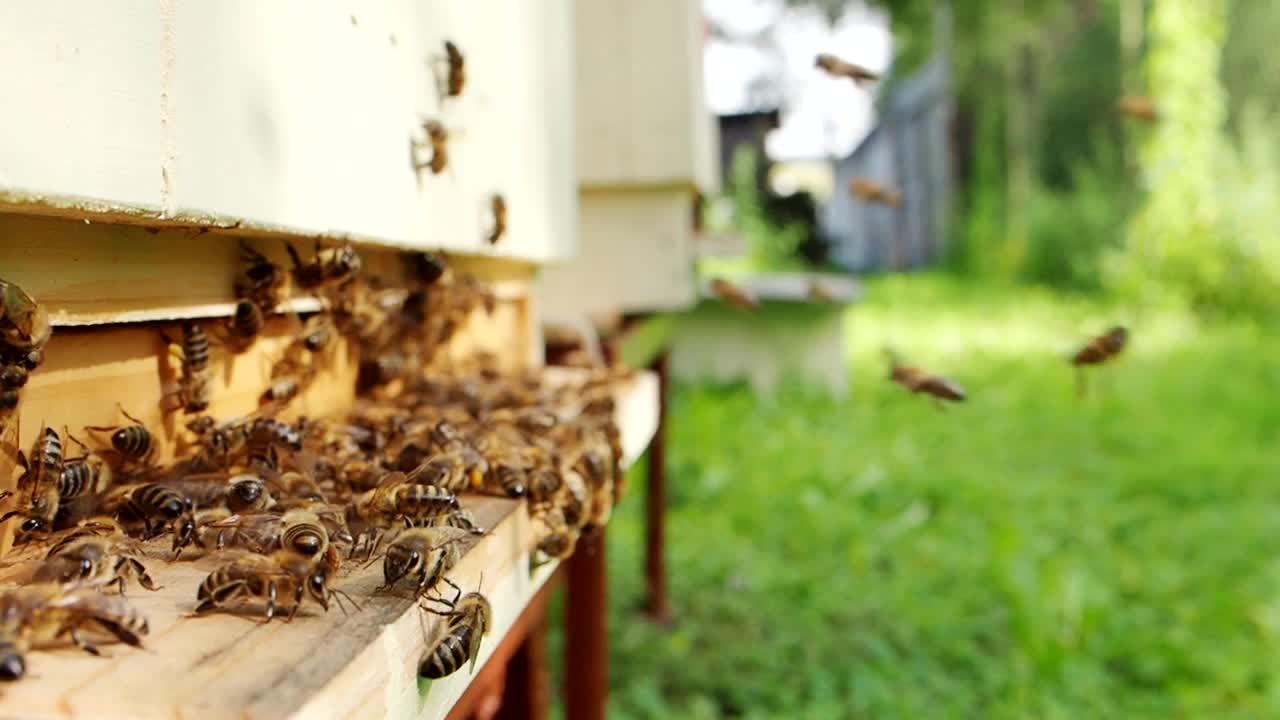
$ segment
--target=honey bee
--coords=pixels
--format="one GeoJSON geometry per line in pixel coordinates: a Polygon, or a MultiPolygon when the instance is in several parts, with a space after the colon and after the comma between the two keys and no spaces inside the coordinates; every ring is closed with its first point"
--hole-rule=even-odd
{"type": "Polygon", "coordinates": [[[426,251],[415,253],[408,258],[410,275],[416,283],[423,286],[430,286],[440,279],[444,274],[447,268],[443,260],[435,254],[426,251]]]}
{"type": "Polygon", "coordinates": [[[1159,114],[1152,100],[1147,97],[1130,95],[1119,98],[1116,104],[1117,110],[1122,114],[1135,119],[1150,123],[1154,122],[1159,118],[1159,114]]]}
{"type": "Polygon", "coordinates": [[[292,244],[285,243],[293,263],[292,272],[296,286],[305,291],[313,291],[326,286],[344,283],[358,274],[362,266],[362,261],[351,244],[346,243],[336,248],[322,249],[318,240],[315,245],[314,259],[304,264],[299,254],[292,244]]]}
{"type": "Polygon", "coordinates": [[[440,516],[456,511],[460,506],[457,496],[453,493],[436,486],[409,482],[406,475],[400,471],[386,474],[377,487],[354,497],[349,508],[358,518],[366,523],[385,527],[396,520],[409,518],[422,519],[440,516]]]}
{"type": "Polygon", "coordinates": [[[419,677],[437,679],[451,674],[470,661],[469,671],[473,671],[478,658],[480,646],[492,623],[492,610],[488,601],[477,591],[449,601],[440,601],[449,609],[443,612],[424,605],[426,611],[445,617],[446,622],[443,628],[429,643],[418,670],[419,677]]]}
{"type": "MultiPolygon", "coordinates": [[[[14,539],[15,544],[25,542],[32,534],[51,532],[61,504],[61,495],[64,463],[61,439],[56,431],[46,427],[41,432],[33,445],[30,458],[19,450],[17,456],[18,463],[24,470],[18,481],[17,486],[20,496],[19,509],[7,512],[0,517],[0,524],[12,517],[23,517],[14,539]]],[[[9,493],[5,492],[0,498],[6,497],[9,493]]]]}
{"type": "Polygon", "coordinates": [[[836,297],[826,285],[815,279],[809,283],[808,296],[810,300],[819,303],[832,303],[837,302],[836,297]]]}
{"type": "Polygon", "coordinates": [[[295,509],[280,513],[261,513],[232,515],[206,524],[202,542],[220,549],[227,547],[241,547],[259,554],[265,554],[284,549],[311,558],[323,558],[331,571],[337,571],[337,554],[332,552],[331,533],[318,513],[305,509],[295,509]]]}
{"type": "Polygon", "coordinates": [[[265,317],[260,306],[248,299],[243,299],[237,302],[232,317],[227,320],[222,339],[224,345],[234,354],[239,354],[249,349],[256,340],[265,325],[265,317]]]}
{"type": "Polygon", "coordinates": [[[29,364],[28,369],[35,369],[29,365],[32,359],[38,365],[42,357],[42,351],[52,334],[52,327],[46,310],[16,284],[0,279],[0,345],[22,354],[24,364],[29,364]],[[34,359],[29,353],[33,351],[37,353],[34,359]]]}
{"type": "Polygon", "coordinates": [[[437,487],[452,492],[479,488],[490,471],[488,463],[480,454],[469,448],[461,448],[433,455],[410,471],[407,476],[407,482],[437,487]]]}
{"type": "Polygon", "coordinates": [[[142,539],[151,539],[168,531],[174,534],[173,549],[176,557],[192,540],[195,532],[194,503],[188,495],[169,485],[160,482],[121,487],[114,496],[108,498],[104,506],[127,528],[141,528],[142,539]]]}
{"type": "Polygon", "coordinates": [[[141,561],[141,553],[135,541],[122,535],[103,535],[81,528],[61,540],[51,548],[33,576],[36,582],[53,582],[83,586],[103,586],[117,584],[120,594],[124,593],[127,578],[133,577],[145,589],[158,590],[141,561]]]}
{"type": "Polygon", "coordinates": [[[581,535],[581,530],[569,523],[558,508],[550,508],[539,516],[539,520],[544,530],[535,548],[537,557],[531,557],[530,572],[551,561],[558,560],[562,561],[571,556],[581,535]]]}
{"type": "Polygon", "coordinates": [[[225,468],[230,464],[232,456],[241,450],[247,442],[248,432],[247,424],[237,421],[232,421],[220,424],[209,415],[200,415],[187,422],[185,427],[200,440],[201,448],[193,460],[195,469],[215,470],[225,468]]]}
{"type": "Polygon", "coordinates": [[[234,291],[238,298],[251,301],[264,312],[271,312],[281,302],[286,275],[284,269],[241,241],[240,246],[242,259],[246,262],[246,266],[234,281],[234,291]]]}
{"type": "Polygon", "coordinates": [[[493,193],[490,198],[490,209],[492,216],[492,227],[486,238],[489,245],[496,245],[500,239],[504,236],[507,228],[507,207],[504,196],[499,193],[493,193]]]}
{"type": "Polygon", "coordinates": [[[59,489],[60,500],[82,497],[101,493],[111,484],[113,473],[110,465],[99,455],[91,451],[75,437],[68,434],[68,438],[81,447],[86,453],[80,457],[65,459],[59,489]]]}
{"type": "Polygon", "coordinates": [[[861,201],[875,203],[895,208],[899,207],[901,203],[901,194],[881,184],[866,178],[852,178],[849,183],[849,191],[861,201]]]}
{"type": "Polygon", "coordinates": [[[111,426],[85,426],[87,430],[111,432],[110,441],[113,450],[126,460],[138,462],[144,462],[150,458],[155,449],[152,434],[142,422],[121,408],[121,413],[134,424],[121,427],[111,426]]]}
{"type": "Polygon", "coordinates": [[[1099,365],[1118,355],[1126,346],[1128,338],[1128,330],[1122,326],[1114,326],[1105,333],[1092,339],[1082,348],[1071,357],[1071,364],[1077,368],[1077,384],[1078,394],[1083,396],[1086,391],[1086,382],[1084,374],[1084,367],[1088,365],[1099,365]]]}
{"type": "Polygon", "coordinates": [[[414,165],[415,170],[420,171],[424,169],[430,169],[433,175],[437,175],[444,171],[448,165],[448,145],[449,133],[443,124],[436,120],[432,119],[424,121],[423,127],[427,140],[427,144],[431,150],[431,157],[425,162],[419,162],[415,160],[414,165]]]}
{"type": "Polygon", "coordinates": [[[879,74],[860,66],[827,53],[821,53],[815,57],[815,66],[835,77],[845,77],[854,81],[858,86],[866,82],[873,82],[879,79],[879,74]]]}
{"type": "Polygon", "coordinates": [[[106,634],[119,641],[134,647],[141,647],[141,638],[149,632],[148,622],[123,597],[105,595],[91,588],[68,590],[56,583],[41,583],[0,589],[0,680],[14,681],[24,676],[26,668],[25,655],[30,649],[69,640],[79,648],[94,655],[101,655],[96,646],[85,639],[82,633],[88,631],[106,634]]]}
{"type": "Polygon", "coordinates": [[[415,597],[425,593],[435,586],[462,557],[462,551],[458,544],[472,535],[465,530],[449,527],[415,527],[400,532],[388,545],[383,561],[384,585],[378,590],[383,591],[390,589],[403,578],[412,577],[416,579],[415,597]]]}
{"type": "Polygon", "coordinates": [[[328,612],[330,599],[336,600],[340,607],[343,599],[358,607],[344,592],[328,586],[328,571],[325,565],[315,559],[287,549],[281,549],[268,556],[253,554],[244,554],[210,573],[198,588],[195,614],[200,615],[214,610],[231,608],[252,603],[263,603],[264,624],[271,621],[279,605],[289,609],[286,621],[292,620],[305,599],[309,597],[328,612]]]}
{"type": "Polygon", "coordinates": [[[297,340],[304,349],[311,353],[319,353],[326,349],[331,343],[334,332],[333,322],[326,313],[310,317],[305,324],[302,332],[297,340]]]}
{"type": "Polygon", "coordinates": [[[300,434],[292,427],[280,421],[267,417],[260,417],[253,421],[247,435],[247,451],[250,466],[264,470],[271,471],[278,469],[279,465],[276,448],[283,447],[295,452],[301,451],[303,446],[300,434]]]}
{"type": "Polygon", "coordinates": [[[226,507],[233,513],[246,513],[263,511],[274,505],[274,500],[265,483],[259,476],[248,474],[231,477],[227,482],[225,497],[226,507]]]}
{"type": "Polygon", "coordinates": [[[914,393],[924,393],[931,396],[939,409],[944,409],[943,400],[957,402],[966,400],[966,393],[959,385],[943,377],[929,374],[915,367],[903,365],[892,351],[886,350],[891,366],[889,379],[914,393]]]}
{"type": "Polygon", "coordinates": [[[208,409],[211,395],[209,360],[210,355],[208,337],[201,326],[189,321],[182,324],[182,338],[180,346],[162,333],[162,337],[169,346],[172,354],[179,359],[181,366],[178,389],[165,397],[177,397],[179,406],[189,413],[199,413],[208,409]]]}
{"type": "Polygon", "coordinates": [[[445,39],[444,46],[448,72],[447,77],[447,97],[459,97],[464,89],[466,79],[465,68],[465,60],[463,55],[456,45],[451,41],[445,39]]]}
{"type": "Polygon", "coordinates": [[[710,283],[710,290],[713,295],[722,301],[740,310],[753,312],[759,308],[759,302],[755,296],[724,278],[714,278],[710,283]]]}

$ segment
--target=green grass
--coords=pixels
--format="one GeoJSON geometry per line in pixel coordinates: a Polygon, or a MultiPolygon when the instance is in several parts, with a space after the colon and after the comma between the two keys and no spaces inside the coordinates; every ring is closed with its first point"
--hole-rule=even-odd
{"type": "MultiPolygon", "coordinates": [[[[1187,316],[1143,313],[1026,290],[977,290],[930,276],[878,280],[850,315],[852,392],[838,401],[794,385],[761,402],[743,388],[682,387],[675,392],[670,414],[668,556],[674,623],[669,630],[652,626],[636,613],[642,599],[643,482],[638,474],[610,529],[610,718],[893,718],[1280,717],[1280,340],[1246,323],[1201,326],[1187,316]],[[942,412],[885,381],[884,344],[967,387],[970,401],[942,412]],[[1132,344],[1119,361],[1096,375],[1088,399],[1078,400],[1064,355],[1082,339],[1117,320],[1131,324],[1132,344]]],[[[553,658],[560,657],[562,637],[553,634],[553,658]]]]}

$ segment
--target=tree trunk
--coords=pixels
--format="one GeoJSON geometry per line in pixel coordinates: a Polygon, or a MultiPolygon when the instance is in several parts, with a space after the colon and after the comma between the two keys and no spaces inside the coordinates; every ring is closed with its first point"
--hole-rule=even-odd
{"type": "Polygon", "coordinates": [[[1015,40],[1011,43],[1006,68],[1007,79],[1006,94],[1006,211],[1007,237],[1002,259],[1004,270],[1010,274],[1016,274],[1021,268],[1027,255],[1030,209],[1035,179],[1035,128],[1033,115],[1035,107],[1035,74],[1033,50],[1027,33],[1024,0],[1011,0],[1010,7],[1016,23],[1015,40]]]}

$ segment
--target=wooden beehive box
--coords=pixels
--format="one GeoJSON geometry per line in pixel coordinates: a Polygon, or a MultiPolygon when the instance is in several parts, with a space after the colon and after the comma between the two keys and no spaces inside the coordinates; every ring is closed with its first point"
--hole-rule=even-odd
{"type": "Polygon", "coordinates": [[[539,299],[549,314],[659,310],[689,306],[697,299],[693,267],[695,190],[710,194],[718,188],[717,129],[704,101],[702,78],[703,18],[698,0],[660,0],[640,3],[627,0],[575,0],[576,95],[579,252],[569,262],[552,262],[540,273],[539,299]]]}
{"type": "MultiPolygon", "coordinates": [[[[182,424],[159,410],[160,395],[176,373],[158,333],[192,317],[219,323],[231,313],[240,241],[283,263],[285,240],[308,253],[314,240],[354,242],[369,272],[391,272],[403,250],[447,250],[452,266],[493,283],[499,302],[494,314],[474,317],[453,342],[453,354],[488,350],[513,369],[540,365],[541,341],[532,286],[540,265],[572,259],[578,232],[573,59],[574,3],[568,0],[482,2],[181,0],[103,5],[58,1],[0,6],[0,216],[0,277],[23,287],[47,308],[56,327],[44,362],[24,392],[17,445],[27,448],[42,424],[68,428],[119,423],[118,404],[159,432],[163,453],[171,453],[182,424]],[[423,141],[425,119],[439,120],[450,132],[448,168],[439,174],[413,170],[410,144],[423,141]],[[466,88],[459,98],[442,97],[444,40],[452,40],[466,56],[466,88]],[[505,234],[491,245],[491,196],[502,194],[508,211],[505,234]]],[[[163,590],[130,597],[152,618],[147,651],[106,647],[107,662],[73,650],[41,653],[31,661],[31,677],[3,688],[0,717],[444,717],[474,675],[462,670],[420,691],[414,675],[424,642],[418,613],[404,598],[370,596],[377,568],[356,571],[343,588],[366,601],[358,614],[327,613],[259,627],[231,615],[188,620],[197,581],[210,568],[198,562],[169,565],[154,573],[163,590]]],[[[484,497],[473,502],[474,513],[494,530],[471,549],[451,576],[466,588],[482,583],[496,614],[476,671],[555,567],[527,570],[533,539],[528,512],[518,501],[484,497]]],[[[253,349],[215,368],[214,416],[234,416],[254,409],[271,362],[298,327],[296,318],[276,316],[253,349]]],[[[289,413],[324,416],[351,404],[356,363],[340,351],[289,413]]],[[[630,458],[641,452],[657,419],[653,378],[642,375],[620,391],[619,419],[630,458]]],[[[0,485],[13,486],[12,454],[0,452],[0,485]]],[[[319,302],[299,295],[286,309],[313,312],[319,302]]]]}

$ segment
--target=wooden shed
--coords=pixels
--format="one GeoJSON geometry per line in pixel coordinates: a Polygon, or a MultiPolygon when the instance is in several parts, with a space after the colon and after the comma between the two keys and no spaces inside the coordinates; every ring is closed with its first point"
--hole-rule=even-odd
{"type": "MultiPolygon", "coordinates": [[[[31,293],[55,325],[44,363],[31,375],[12,423],[18,436],[0,448],[0,488],[15,487],[14,448],[30,448],[41,429],[118,425],[123,408],[155,433],[158,462],[171,459],[184,438],[184,420],[162,406],[182,369],[170,360],[161,332],[176,336],[185,322],[221,329],[237,305],[232,280],[243,268],[241,244],[287,268],[286,241],[311,258],[315,246],[351,243],[371,276],[391,277],[410,251],[444,251],[453,273],[471,275],[492,290],[495,307],[467,315],[445,353],[460,362],[486,351],[507,371],[538,371],[543,361],[538,304],[569,309],[690,302],[689,188],[710,174],[709,125],[698,112],[697,3],[564,0],[419,1],[168,0],[101,4],[56,0],[0,6],[0,278],[31,293]],[[434,172],[427,121],[447,134],[447,165],[434,172]],[[568,269],[582,263],[614,270],[613,278],[585,287],[568,269]],[[465,58],[465,85],[452,95],[446,40],[465,58]]],[[[196,588],[213,559],[153,564],[158,592],[130,591],[129,600],[151,620],[145,652],[112,645],[108,661],[69,649],[33,654],[30,676],[3,688],[0,717],[461,718],[501,700],[516,715],[545,707],[540,640],[548,588],[562,576],[555,560],[530,570],[537,525],[525,500],[465,495],[462,502],[489,532],[471,545],[449,576],[467,591],[480,587],[494,611],[475,664],[423,686],[416,671],[434,627],[411,598],[373,593],[382,578],[375,566],[344,568],[341,587],[362,602],[359,611],[301,614],[295,622],[258,625],[230,615],[191,618],[196,588]]],[[[328,307],[302,291],[288,298],[247,351],[215,361],[209,414],[221,418],[256,413],[273,365],[297,335],[297,315],[328,307]]],[[[624,464],[643,452],[658,420],[657,380],[643,370],[612,387],[624,464]]],[[[331,417],[352,407],[360,353],[349,348],[337,354],[279,418],[331,417]]],[[[539,383],[578,382],[577,375],[544,371],[539,383]]],[[[602,706],[574,717],[601,717],[602,706]]]]}

